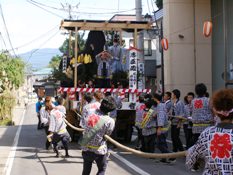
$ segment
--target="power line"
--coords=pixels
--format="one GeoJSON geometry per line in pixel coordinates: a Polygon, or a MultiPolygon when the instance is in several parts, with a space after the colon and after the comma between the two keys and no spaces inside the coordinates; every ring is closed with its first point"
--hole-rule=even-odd
{"type": "MultiPolygon", "coordinates": [[[[46,0],[46,2],[50,2],[54,4],[58,4],[57,0],[51,1],[53,0],[46,0]]],[[[60,2],[61,2],[61,1],[60,0],[60,2]]]]}
{"type": "MultiPolygon", "coordinates": [[[[51,54],[57,54],[57,52],[52,52],[50,51],[46,52],[41,49],[41,51],[38,51],[37,54],[38,55],[51,54]]],[[[53,48],[56,49],[58,48],[53,48]]],[[[24,52],[24,54],[25,54],[25,53],[24,52]]]]}
{"type": "Polygon", "coordinates": [[[73,18],[71,13],[72,9],[73,8],[77,8],[78,10],[78,7],[80,3],[79,3],[75,6],[73,6],[67,3],[65,3],[65,5],[61,3],[62,6],[64,11],[68,12],[69,14],[68,18],[71,20],[73,18]]]}
{"type": "Polygon", "coordinates": [[[31,2],[33,1],[28,0],[26,1],[42,9],[47,12],[56,16],[63,19],[64,17],[59,15],[44,8],[40,6],[35,3],[31,2]]]}
{"type": "Polygon", "coordinates": [[[55,26],[51,29],[45,33],[44,33],[36,38],[28,42],[17,47],[15,47],[16,50],[20,48],[22,48],[34,42],[39,40],[44,37],[49,33],[58,27],[60,25],[57,25],[55,26]]]}
{"type": "Polygon", "coordinates": [[[1,32],[0,31],[0,35],[4,44],[6,51],[7,49],[6,43],[3,37],[1,32]]]}
{"type": "MultiPolygon", "coordinates": [[[[36,55],[37,58],[42,58],[46,56],[52,56],[50,57],[55,56],[61,56],[63,54],[58,55],[60,54],[53,53],[55,54],[48,54],[40,55],[36,55]]],[[[34,54],[34,56],[35,56],[35,55],[34,54]]]]}
{"type": "Polygon", "coordinates": [[[51,8],[55,10],[62,10],[64,9],[59,9],[59,8],[47,5],[33,0],[30,0],[30,2],[40,5],[46,7],[51,8]]]}
{"type": "MultiPolygon", "coordinates": [[[[82,6],[82,10],[83,8],[86,9],[90,9],[103,10],[110,10],[108,11],[117,10],[115,9],[105,8],[101,8],[89,7],[82,6]]],[[[130,10],[128,9],[121,9],[124,10],[130,10]]]]}
{"type": "Polygon", "coordinates": [[[5,29],[7,34],[8,40],[9,42],[14,55],[16,57],[15,51],[12,44],[8,30],[6,24],[3,12],[1,4],[0,5],[1,14],[5,29]]]}
{"type": "MultiPolygon", "coordinates": [[[[37,56],[51,55],[57,54],[61,54],[63,53],[53,52],[42,52],[38,51],[34,54],[37,56]]],[[[26,57],[29,53],[28,52],[26,53],[21,54],[21,56],[26,57]]],[[[34,50],[33,49],[33,51],[34,51],[34,50]]],[[[32,51],[31,50],[31,52],[32,52],[32,51]]]]}
{"type": "Polygon", "coordinates": [[[133,11],[135,11],[135,8],[128,10],[117,11],[113,12],[105,12],[101,13],[95,12],[97,13],[93,12],[74,12],[76,13],[80,13],[93,14],[112,14],[123,13],[133,11]]]}
{"type": "Polygon", "coordinates": [[[27,65],[28,63],[35,52],[36,52],[41,49],[42,46],[44,45],[54,37],[58,34],[59,30],[57,31],[55,31],[57,32],[50,37],[44,42],[36,49],[32,51],[27,61],[26,62],[27,65]]]}
{"type": "Polygon", "coordinates": [[[58,29],[58,31],[44,42],[36,49],[32,51],[27,61],[26,60],[26,65],[28,63],[31,58],[33,54],[39,50],[40,50],[41,47],[49,41],[55,36],[56,36],[59,31],[58,29]]]}
{"type": "MultiPolygon", "coordinates": [[[[69,12],[81,14],[101,14],[99,15],[104,14],[111,14],[122,13],[126,12],[133,11],[136,9],[134,8],[132,9],[119,11],[109,12],[101,12],[103,13],[97,12],[86,12],[78,11],[80,12],[70,10],[69,12]]],[[[37,4],[37,6],[41,8],[39,5],[49,8],[51,8],[55,10],[63,11],[63,12],[68,10],[63,9],[61,9],[51,6],[49,6],[45,4],[32,0],[28,1],[30,0],[26,0],[29,2],[35,5],[37,4]]]]}

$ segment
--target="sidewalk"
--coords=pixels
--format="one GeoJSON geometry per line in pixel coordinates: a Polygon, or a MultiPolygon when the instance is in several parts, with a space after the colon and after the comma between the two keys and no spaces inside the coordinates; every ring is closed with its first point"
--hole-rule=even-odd
{"type": "Polygon", "coordinates": [[[24,105],[20,105],[22,106],[15,106],[15,107],[12,112],[13,118],[14,119],[12,119],[15,125],[13,126],[0,126],[0,175],[3,175],[3,172],[12,146],[14,141],[15,135],[17,131],[18,127],[20,123],[21,117],[22,119],[24,109],[25,109],[24,105]]]}
{"type": "Polygon", "coordinates": [[[15,126],[18,126],[20,123],[23,113],[24,109],[25,111],[25,107],[22,103],[21,105],[14,106],[16,107],[14,108],[12,114],[13,112],[13,116],[12,121],[13,121],[15,126]]]}

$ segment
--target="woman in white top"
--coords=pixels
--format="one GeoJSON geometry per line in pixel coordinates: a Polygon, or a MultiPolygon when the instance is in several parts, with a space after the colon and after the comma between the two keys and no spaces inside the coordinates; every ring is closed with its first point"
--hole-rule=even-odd
{"type": "Polygon", "coordinates": [[[47,138],[47,135],[49,135],[48,129],[49,127],[49,122],[50,114],[48,108],[48,106],[47,105],[52,102],[52,101],[51,97],[47,96],[45,99],[45,106],[42,107],[40,111],[41,124],[45,130],[46,136],[46,145],[45,143],[46,150],[48,150],[50,145],[50,143],[47,138]]]}

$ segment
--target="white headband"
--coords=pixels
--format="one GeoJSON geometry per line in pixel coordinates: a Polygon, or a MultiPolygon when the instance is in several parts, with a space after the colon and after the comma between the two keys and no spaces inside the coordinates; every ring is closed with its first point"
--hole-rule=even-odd
{"type": "Polygon", "coordinates": [[[222,116],[228,117],[231,112],[232,114],[233,110],[233,107],[231,110],[227,111],[219,111],[215,110],[216,113],[219,114],[224,115],[222,116]]]}

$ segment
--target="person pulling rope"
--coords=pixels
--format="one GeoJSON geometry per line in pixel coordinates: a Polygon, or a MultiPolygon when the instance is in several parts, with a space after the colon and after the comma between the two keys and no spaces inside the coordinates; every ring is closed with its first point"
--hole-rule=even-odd
{"type": "MultiPolygon", "coordinates": [[[[131,153],[141,157],[148,158],[154,158],[158,159],[165,158],[174,158],[185,157],[187,153],[186,151],[179,152],[173,153],[147,153],[137,150],[131,148],[121,144],[113,139],[109,136],[108,135],[104,135],[104,137],[105,139],[113,144],[120,149],[124,151],[131,152],[131,153]]],[[[65,119],[64,120],[68,126],[69,126],[73,129],[77,131],[82,132],[84,131],[84,129],[76,127],[71,124],[65,119]]],[[[81,115],[77,113],[76,113],[79,117],[81,115]]]]}

